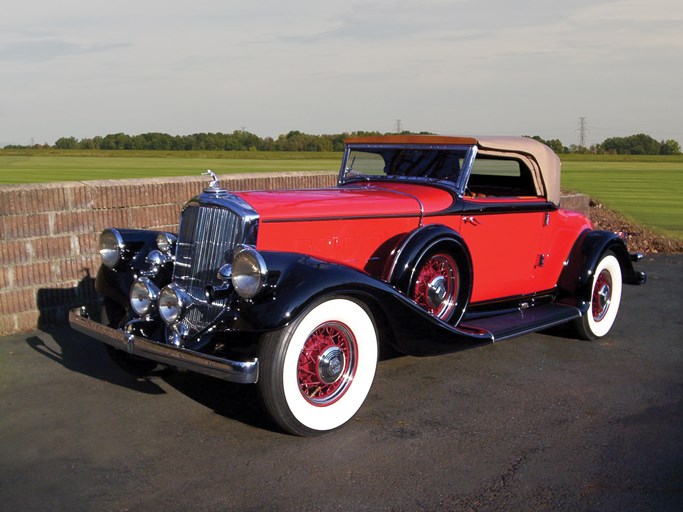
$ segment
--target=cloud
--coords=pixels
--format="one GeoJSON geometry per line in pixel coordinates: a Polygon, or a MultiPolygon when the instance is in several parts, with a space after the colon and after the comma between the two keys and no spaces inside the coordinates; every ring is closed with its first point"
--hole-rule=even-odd
{"type": "Polygon", "coordinates": [[[21,41],[6,43],[0,43],[0,61],[12,61],[24,63],[37,62],[45,62],[60,58],[92,53],[100,53],[113,49],[127,46],[123,44],[77,44],[66,41],[51,39],[38,39],[40,40],[21,41]]]}
{"type": "Polygon", "coordinates": [[[681,137],[679,118],[683,72],[677,64],[683,44],[680,32],[683,10],[680,0],[524,0],[354,0],[332,3],[309,0],[243,2],[159,0],[106,2],[95,0],[39,0],[5,9],[0,20],[0,104],[4,124],[13,126],[20,141],[32,136],[48,140],[69,134],[84,136],[113,132],[233,130],[242,126],[259,134],[273,135],[293,129],[316,132],[362,129],[390,129],[397,118],[413,130],[536,133],[547,138],[559,137],[571,142],[579,114],[597,127],[598,118],[620,119],[629,114],[629,126],[610,121],[615,127],[643,131],[659,125],[666,138],[681,137]]]}

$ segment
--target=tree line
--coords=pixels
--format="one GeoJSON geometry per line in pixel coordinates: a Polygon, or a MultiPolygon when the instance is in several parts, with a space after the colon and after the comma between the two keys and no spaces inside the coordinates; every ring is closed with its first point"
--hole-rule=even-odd
{"type": "Polygon", "coordinates": [[[296,131],[291,131],[276,138],[259,136],[244,130],[237,130],[230,133],[199,133],[187,135],[172,135],[165,133],[146,133],[132,136],[122,133],[78,140],[73,137],[58,138],[53,147],[60,149],[142,150],[184,151],[188,150],[211,151],[258,151],[337,152],[343,150],[344,139],[353,136],[381,135],[379,132],[360,132],[325,135],[314,135],[296,131]]]}
{"type": "Polygon", "coordinates": [[[554,151],[559,154],[566,153],[583,153],[606,154],[631,155],[676,155],[681,154],[681,148],[679,142],[673,139],[658,141],[652,137],[646,134],[637,134],[625,137],[617,137],[609,138],[599,144],[596,144],[589,147],[581,147],[577,145],[564,146],[562,142],[558,139],[545,140],[538,136],[532,136],[532,138],[549,146],[554,151]]]}
{"type": "MultiPolygon", "coordinates": [[[[155,132],[136,135],[119,133],[80,139],[73,137],[63,137],[58,139],[53,146],[45,145],[31,146],[61,149],[82,150],[96,149],[109,150],[218,151],[236,151],[335,152],[342,151],[344,141],[347,137],[386,135],[380,132],[368,131],[360,131],[348,133],[315,135],[293,130],[276,138],[259,136],[244,130],[236,130],[231,133],[199,133],[188,135],[173,135],[155,132]]],[[[529,137],[546,144],[559,154],[566,153],[582,153],[648,155],[670,155],[681,154],[680,144],[675,140],[666,140],[658,141],[647,134],[636,134],[631,136],[609,138],[602,142],[586,148],[575,145],[566,146],[558,139],[545,140],[537,135],[529,137]]],[[[28,146],[4,146],[10,149],[24,148],[28,146]]],[[[414,132],[405,131],[400,134],[414,134],[414,132]]]]}

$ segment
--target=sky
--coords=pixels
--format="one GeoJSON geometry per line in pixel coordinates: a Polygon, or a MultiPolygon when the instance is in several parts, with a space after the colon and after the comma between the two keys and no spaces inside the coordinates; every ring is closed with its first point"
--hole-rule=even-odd
{"type": "Polygon", "coordinates": [[[34,0],[30,2],[3,2],[0,18],[0,147],[9,144],[52,143],[60,137],[84,138],[115,133],[166,132],[174,135],[241,130],[272,137],[294,130],[315,134],[364,130],[393,131],[400,119],[401,129],[445,134],[539,135],[568,145],[580,143],[579,118],[585,118],[585,144],[641,133],[683,142],[683,2],[676,0],[380,0],[329,2],[322,0],[197,0],[193,2],[172,0],[34,0]]]}

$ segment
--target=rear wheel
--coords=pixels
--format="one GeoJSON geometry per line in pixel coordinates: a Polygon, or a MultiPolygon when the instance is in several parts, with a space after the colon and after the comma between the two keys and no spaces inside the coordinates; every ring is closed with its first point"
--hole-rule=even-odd
{"type": "Polygon", "coordinates": [[[419,258],[412,280],[410,288],[410,297],[420,306],[441,320],[448,322],[451,318],[456,308],[460,285],[460,276],[457,264],[452,255],[447,252],[438,250],[428,251],[419,258]]]}
{"type": "Polygon", "coordinates": [[[617,316],[620,303],[622,288],[622,277],[620,265],[614,253],[607,251],[601,258],[596,267],[593,277],[591,291],[591,303],[587,312],[580,318],[576,320],[576,329],[579,336],[584,339],[593,340],[605,336],[610,330],[617,316]]]}
{"type": "Polygon", "coordinates": [[[265,334],[261,340],[259,350],[260,373],[258,387],[263,404],[275,422],[288,432],[297,435],[316,435],[338,428],[352,418],[364,402],[373,381],[377,362],[378,346],[376,329],[371,317],[362,304],[347,298],[335,297],[324,300],[303,313],[297,321],[281,330],[265,334]]]}

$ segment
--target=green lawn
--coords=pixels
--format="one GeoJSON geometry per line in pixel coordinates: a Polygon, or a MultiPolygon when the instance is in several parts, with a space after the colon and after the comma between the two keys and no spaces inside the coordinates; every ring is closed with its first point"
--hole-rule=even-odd
{"type": "Polygon", "coordinates": [[[0,150],[0,184],[34,183],[38,182],[138,178],[198,175],[210,168],[217,174],[252,172],[262,172],[338,170],[341,157],[341,153],[243,152],[193,152],[63,151],[20,151],[0,150]]]}
{"type": "Polygon", "coordinates": [[[562,188],[578,191],[589,195],[610,207],[641,223],[661,231],[670,236],[683,239],[683,158],[678,156],[668,157],[610,157],[587,155],[572,155],[563,159],[562,188]]]}
{"type": "MultiPolygon", "coordinates": [[[[56,181],[73,181],[194,175],[199,175],[209,168],[218,174],[249,172],[338,170],[341,153],[271,152],[173,152],[20,150],[0,150],[0,184],[11,184],[56,181]]],[[[639,222],[683,240],[683,156],[650,157],[562,154],[563,169],[562,182],[565,189],[585,193],[639,222]]]]}

